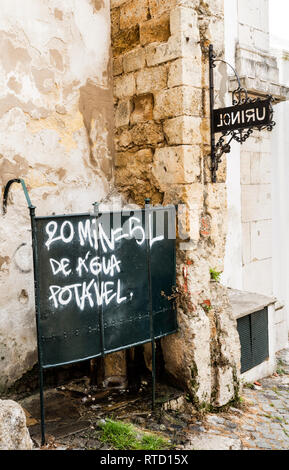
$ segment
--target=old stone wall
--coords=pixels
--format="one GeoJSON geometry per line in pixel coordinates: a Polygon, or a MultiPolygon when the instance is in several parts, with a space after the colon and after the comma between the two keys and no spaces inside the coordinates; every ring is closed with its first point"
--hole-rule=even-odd
{"type": "MultiPolygon", "coordinates": [[[[112,181],[113,119],[112,88],[110,78],[110,6],[108,0],[84,0],[80,1],[42,0],[2,0],[1,5],[0,30],[1,55],[0,68],[0,184],[2,191],[9,178],[24,177],[38,216],[54,213],[86,212],[94,201],[100,201],[108,192],[112,181]]],[[[6,388],[34,365],[37,359],[35,325],[33,275],[31,253],[31,238],[29,214],[20,184],[12,187],[7,214],[0,216],[0,389],[6,388]]]]}
{"type": "MultiPolygon", "coordinates": [[[[53,0],[27,0],[24,8],[21,0],[4,0],[1,5],[0,34],[4,52],[0,67],[1,92],[0,103],[0,168],[1,188],[10,178],[24,177],[38,215],[88,211],[93,201],[100,201],[115,190],[121,193],[126,202],[143,205],[145,197],[150,197],[153,204],[179,204],[178,250],[177,255],[179,333],[161,341],[166,370],[186,389],[197,406],[208,405],[221,406],[235,398],[238,390],[239,362],[239,340],[225,288],[217,282],[211,282],[210,269],[222,272],[226,231],[226,168],[224,162],[220,167],[216,184],[210,183],[209,84],[208,46],[213,41],[217,57],[223,57],[224,47],[223,0],[110,0],[85,0],[81,2],[53,0]],[[110,41],[110,20],[111,26],[112,72],[109,59],[110,41]]],[[[1,389],[9,386],[36,362],[36,345],[30,223],[23,191],[17,185],[12,188],[7,215],[1,215],[0,236],[0,339],[1,389]]],[[[125,382],[126,367],[123,353],[105,359],[104,377],[108,382],[119,374],[125,382]]],[[[222,104],[224,83],[227,79],[223,72],[216,71],[216,105],[222,104]]]]}
{"type": "MultiPolygon", "coordinates": [[[[216,184],[210,183],[209,84],[208,46],[213,43],[218,57],[222,57],[224,50],[224,35],[223,0],[205,2],[201,0],[111,0],[113,71],[115,115],[115,185],[124,194],[128,201],[143,205],[145,196],[151,198],[152,204],[184,203],[179,212],[179,233],[177,263],[178,277],[178,311],[179,333],[161,341],[167,371],[180,383],[186,387],[196,405],[210,404],[221,406],[233,399],[237,394],[240,356],[239,340],[225,288],[210,279],[210,269],[222,272],[226,231],[226,170],[224,162],[220,167],[216,184]]],[[[216,89],[221,89],[227,77],[216,73],[216,89]]],[[[216,107],[219,100],[216,92],[216,107]]]]}

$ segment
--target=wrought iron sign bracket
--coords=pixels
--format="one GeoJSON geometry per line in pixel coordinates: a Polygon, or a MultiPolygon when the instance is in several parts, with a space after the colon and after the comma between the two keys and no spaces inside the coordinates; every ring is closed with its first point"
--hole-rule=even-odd
{"type": "Polygon", "coordinates": [[[230,153],[232,139],[242,144],[251,136],[254,130],[261,131],[265,129],[271,132],[276,123],[273,120],[273,110],[272,105],[274,98],[269,94],[266,99],[254,98],[250,97],[247,90],[241,86],[240,79],[235,69],[227,62],[221,59],[217,59],[214,53],[213,45],[209,45],[209,75],[210,97],[210,107],[211,157],[211,168],[212,182],[216,183],[218,168],[224,154],[230,153]],[[222,62],[229,66],[235,74],[238,84],[238,88],[232,92],[232,106],[218,109],[214,109],[215,94],[214,83],[214,70],[217,62],[222,62]],[[216,143],[216,133],[221,135],[216,143]],[[224,140],[227,136],[228,140],[224,140]]]}

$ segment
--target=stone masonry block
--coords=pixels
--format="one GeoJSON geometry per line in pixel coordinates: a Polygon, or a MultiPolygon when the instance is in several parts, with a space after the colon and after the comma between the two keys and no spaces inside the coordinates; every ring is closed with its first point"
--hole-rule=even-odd
{"type": "Polygon", "coordinates": [[[210,0],[208,3],[210,10],[211,14],[216,15],[223,15],[224,13],[224,0],[210,0]]]}
{"type": "Polygon", "coordinates": [[[158,124],[153,121],[147,122],[142,122],[134,126],[130,131],[131,137],[133,144],[138,146],[149,145],[156,145],[164,141],[164,137],[163,132],[161,124],[158,124]]]}
{"type": "Polygon", "coordinates": [[[187,144],[187,145],[200,144],[202,143],[202,136],[200,127],[201,125],[201,118],[193,116],[181,116],[174,118],[170,119],[164,122],[164,132],[168,142],[170,145],[174,145],[187,144]]]}
{"type": "Polygon", "coordinates": [[[111,10],[111,33],[112,37],[116,35],[114,34],[117,34],[119,30],[120,12],[119,8],[117,8],[111,10]]]}
{"type": "Polygon", "coordinates": [[[133,96],[135,94],[136,90],[135,78],[133,73],[125,75],[118,77],[116,77],[114,81],[114,95],[115,97],[120,99],[133,96]]]}
{"type": "Polygon", "coordinates": [[[169,88],[177,86],[186,85],[198,87],[202,88],[202,80],[201,57],[201,50],[199,47],[199,51],[196,47],[196,53],[195,57],[189,58],[178,59],[173,62],[169,64],[168,81],[168,86],[169,88]]]}
{"type": "Polygon", "coordinates": [[[118,168],[123,168],[127,166],[132,164],[134,159],[134,153],[132,152],[117,152],[115,156],[115,161],[114,159],[115,167],[118,168]]]}
{"type": "Polygon", "coordinates": [[[223,368],[219,367],[217,371],[217,378],[218,390],[214,405],[219,407],[223,406],[233,399],[234,395],[234,388],[233,373],[232,368],[226,367],[228,368],[223,368]]]}
{"type": "Polygon", "coordinates": [[[133,27],[120,31],[112,37],[112,46],[113,56],[117,56],[135,48],[139,43],[140,38],[139,25],[132,26],[133,27]]]}
{"type": "Polygon", "coordinates": [[[137,72],[136,77],[137,93],[148,93],[154,91],[160,90],[166,88],[167,84],[167,69],[166,65],[157,67],[147,68],[137,72]]]}
{"type": "Polygon", "coordinates": [[[130,120],[130,116],[132,109],[132,104],[130,99],[126,99],[128,100],[119,101],[115,114],[115,123],[116,127],[120,127],[128,125],[130,120]]]}
{"type": "Polygon", "coordinates": [[[250,184],[252,185],[243,185],[241,190],[242,204],[243,211],[242,212],[242,221],[247,222],[261,220],[267,220],[272,218],[272,189],[270,184],[260,184],[256,185],[250,184]]]}
{"type": "Polygon", "coordinates": [[[141,69],[145,66],[145,52],[143,48],[139,47],[129,52],[123,56],[123,64],[124,72],[127,73],[135,71],[141,69]]]}
{"type": "Polygon", "coordinates": [[[200,40],[198,23],[198,16],[196,11],[190,8],[178,7],[170,11],[170,29],[172,35],[177,35],[182,32],[187,33],[185,34],[195,38],[196,42],[200,40]]]}
{"type": "Polygon", "coordinates": [[[153,18],[140,25],[140,41],[142,45],[146,45],[155,42],[164,42],[168,40],[170,36],[170,26],[169,15],[166,11],[161,17],[153,18]]]}
{"type": "Polygon", "coordinates": [[[123,72],[123,66],[122,57],[120,56],[113,59],[113,74],[114,76],[121,75],[123,72]]]}
{"type": "Polygon", "coordinates": [[[111,8],[113,8],[111,9],[116,8],[120,6],[127,2],[127,0],[111,0],[110,2],[111,4],[111,8]]]}
{"type": "Polygon", "coordinates": [[[134,151],[120,152],[116,154],[115,161],[115,166],[118,168],[124,168],[131,165],[138,164],[149,164],[152,162],[153,158],[153,153],[152,149],[148,148],[149,149],[142,149],[138,151],[134,151]]]}
{"type": "MultiPolygon", "coordinates": [[[[181,6],[189,8],[194,8],[199,6],[199,0],[149,0],[149,9],[151,17],[157,17],[161,15],[166,12],[170,11],[177,6],[181,6]]],[[[214,0],[215,2],[219,2],[224,0],[214,0]]]]}
{"type": "Polygon", "coordinates": [[[134,97],[133,104],[134,107],[131,115],[130,122],[132,124],[136,124],[140,122],[149,121],[153,119],[153,95],[149,93],[148,94],[140,95],[134,97]]]}
{"type": "Polygon", "coordinates": [[[142,149],[137,152],[136,151],[135,158],[137,162],[147,164],[152,162],[153,160],[153,152],[151,148],[146,148],[148,149],[142,149]]]}
{"type": "Polygon", "coordinates": [[[137,24],[141,23],[146,21],[148,17],[148,4],[147,0],[132,0],[122,6],[120,13],[120,28],[125,29],[137,24]]]}
{"type": "Polygon", "coordinates": [[[182,34],[175,36],[171,36],[166,43],[157,44],[155,43],[151,44],[146,47],[146,58],[148,66],[152,66],[171,61],[178,58],[185,57],[193,57],[198,54],[199,50],[199,45],[192,38],[187,38],[182,34]]]}
{"type": "Polygon", "coordinates": [[[272,220],[262,220],[264,221],[252,222],[250,225],[250,233],[251,237],[250,241],[251,251],[251,261],[266,259],[272,257],[272,220]]]}
{"type": "MultiPolygon", "coordinates": [[[[262,184],[271,183],[272,179],[272,154],[267,152],[250,152],[251,157],[249,171],[250,169],[250,182],[253,184],[262,184]]],[[[243,151],[241,156],[243,159],[243,151]]]]}
{"type": "Polygon", "coordinates": [[[175,0],[148,0],[149,5],[149,9],[151,17],[156,17],[161,15],[164,13],[168,12],[168,11],[172,6],[171,4],[175,5],[175,0]]]}
{"type": "Polygon", "coordinates": [[[272,267],[272,258],[256,261],[243,266],[243,287],[244,291],[260,293],[260,294],[273,295],[273,290],[272,267]]]}
{"type": "Polygon", "coordinates": [[[207,211],[210,215],[214,211],[218,211],[221,209],[226,210],[227,206],[227,204],[226,185],[222,183],[216,184],[212,183],[207,185],[207,192],[205,202],[207,206],[207,211]]]}
{"type": "Polygon", "coordinates": [[[199,146],[178,146],[176,147],[165,147],[156,149],[154,159],[152,171],[154,176],[158,183],[161,189],[165,191],[170,185],[190,183],[197,182],[200,175],[200,164],[201,154],[199,146]]]}
{"type": "Polygon", "coordinates": [[[202,90],[197,88],[187,86],[183,86],[161,91],[155,94],[155,98],[154,119],[164,119],[183,115],[202,116],[202,90]]]}
{"type": "Polygon", "coordinates": [[[207,36],[210,42],[214,43],[216,54],[221,54],[223,53],[224,45],[224,23],[220,21],[217,18],[213,17],[209,19],[209,22],[207,30],[207,36]]]}

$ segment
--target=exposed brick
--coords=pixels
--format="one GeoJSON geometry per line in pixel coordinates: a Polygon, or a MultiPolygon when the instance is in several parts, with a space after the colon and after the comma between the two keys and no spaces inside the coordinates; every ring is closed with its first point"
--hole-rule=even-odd
{"type": "Polygon", "coordinates": [[[140,25],[140,41],[142,45],[146,45],[155,42],[163,42],[168,40],[170,36],[170,21],[169,14],[165,12],[165,14],[158,18],[154,18],[140,25]]]}

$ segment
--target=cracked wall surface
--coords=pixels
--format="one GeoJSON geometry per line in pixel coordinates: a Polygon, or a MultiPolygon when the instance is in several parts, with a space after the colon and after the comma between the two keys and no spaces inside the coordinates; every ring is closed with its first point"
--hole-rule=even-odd
{"type": "MultiPolygon", "coordinates": [[[[21,177],[25,180],[37,215],[56,213],[85,212],[91,209],[91,204],[102,199],[108,193],[112,180],[113,132],[113,105],[110,66],[110,23],[109,2],[105,0],[60,1],[30,0],[3,0],[1,4],[0,29],[1,58],[0,63],[0,184],[2,190],[9,179],[21,177]]],[[[31,238],[29,215],[24,196],[20,185],[13,185],[9,198],[7,215],[0,218],[0,388],[6,388],[34,365],[37,359],[36,345],[31,238]]]]}

